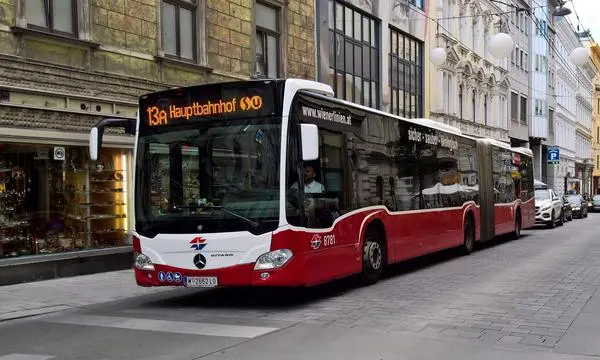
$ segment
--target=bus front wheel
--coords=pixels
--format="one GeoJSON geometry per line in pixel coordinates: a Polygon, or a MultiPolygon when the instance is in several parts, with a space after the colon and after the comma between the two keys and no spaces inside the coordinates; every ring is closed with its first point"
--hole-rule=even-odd
{"type": "Polygon", "coordinates": [[[383,237],[375,226],[370,226],[365,233],[363,242],[362,261],[362,280],[366,285],[370,285],[376,283],[382,275],[385,261],[385,249],[383,244],[384,240],[383,237]]]}

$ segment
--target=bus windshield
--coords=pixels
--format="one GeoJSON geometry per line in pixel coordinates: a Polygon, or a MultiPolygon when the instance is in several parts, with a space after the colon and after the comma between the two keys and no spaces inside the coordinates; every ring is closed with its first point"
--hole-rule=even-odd
{"type": "Polygon", "coordinates": [[[209,121],[140,134],[138,140],[135,189],[136,230],[142,236],[153,237],[160,232],[173,234],[242,231],[257,233],[275,230],[279,215],[279,170],[281,127],[281,118],[265,117],[224,121],[209,121]]]}

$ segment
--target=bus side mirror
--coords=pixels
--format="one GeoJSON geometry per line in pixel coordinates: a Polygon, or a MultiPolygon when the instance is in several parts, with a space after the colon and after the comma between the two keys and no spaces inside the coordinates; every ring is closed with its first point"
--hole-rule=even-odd
{"type": "Polygon", "coordinates": [[[89,151],[90,159],[95,162],[98,158],[99,151],[101,147],[102,139],[102,133],[101,135],[103,129],[99,129],[98,127],[93,127],[90,132],[89,143],[89,151]]]}
{"type": "Polygon", "coordinates": [[[319,144],[318,127],[313,124],[301,124],[301,133],[302,155],[302,161],[311,161],[319,159],[319,144]]]}
{"type": "Polygon", "coordinates": [[[104,130],[107,127],[123,128],[125,133],[131,135],[135,135],[136,128],[136,120],[132,119],[116,118],[106,118],[101,120],[94,125],[90,131],[89,144],[89,153],[91,161],[97,161],[102,145],[102,141],[104,130]]]}

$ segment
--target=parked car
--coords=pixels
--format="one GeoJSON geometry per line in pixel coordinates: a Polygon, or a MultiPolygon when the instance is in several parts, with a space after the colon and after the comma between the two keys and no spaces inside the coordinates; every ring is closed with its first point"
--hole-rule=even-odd
{"type": "Polygon", "coordinates": [[[572,207],[571,204],[568,199],[567,196],[562,196],[562,205],[563,203],[562,210],[563,222],[570,221],[574,220],[573,219],[572,207]]]}
{"type": "Polygon", "coordinates": [[[562,213],[562,202],[552,189],[536,189],[535,192],[536,223],[546,224],[548,227],[553,228],[558,224],[559,226],[564,225],[562,213]]]}
{"type": "Polygon", "coordinates": [[[596,212],[596,211],[600,211],[600,194],[598,195],[593,196],[592,201],[592,208],[589,210],[596,212]]]}
{"type": "Polygon", "coordinates": [[[578,195],[568,195],[567,198],[572,208],[572,212],[574,217],[582,218],[586,218],[588,215],[588,204],[585,200],[582,195],[576,194],[578,195]]]}

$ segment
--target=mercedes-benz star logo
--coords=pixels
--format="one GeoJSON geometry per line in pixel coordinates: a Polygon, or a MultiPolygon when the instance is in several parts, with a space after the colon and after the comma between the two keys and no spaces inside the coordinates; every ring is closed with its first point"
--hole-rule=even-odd
{"type": "Polygon", "coordinates": [[[206,265],[206,258],[201,254],[196,254],[193,260],[195,266],[199,269],[203,269],[206,265]]]}

